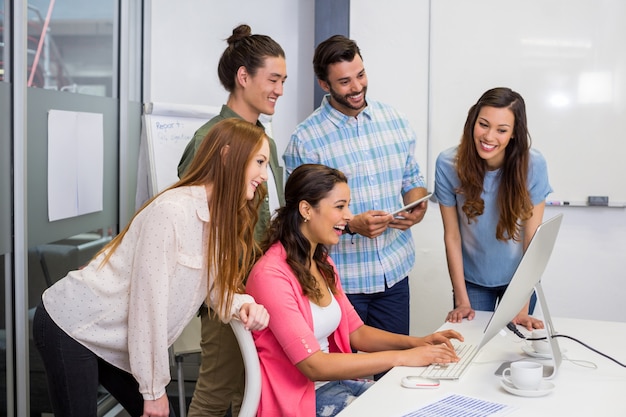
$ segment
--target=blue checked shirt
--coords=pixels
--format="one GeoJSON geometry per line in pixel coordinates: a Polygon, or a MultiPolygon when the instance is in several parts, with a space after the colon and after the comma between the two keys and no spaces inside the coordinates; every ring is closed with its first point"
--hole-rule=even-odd
{"type": "MultiPolygon", "coordinates": [[[[402,195],[415,187],[425,187],[424,180],[414,156],[416,137],[407,120],[391,107],[379,102],[368,100],[368,106],[356,117],[347,116],[332,107],[326,95],[320,107],[298,126],[292,136],[283,156],[287,176],[299,165],[306,163],[320,163],[340,170],[347,176],[351,194],[350,209],[354,215],[370,210],[392,211],[403,206],[402,195]]],[[[386,282],[389,288],[408,275],[414,263],[415,253],[412,232],[389,228],[381,236],[372,239],[359,235],[343,235],[338,244],[330,248],[330,254],[337,266],[344,291],[351,294],[384,292],[386,282]]]]}

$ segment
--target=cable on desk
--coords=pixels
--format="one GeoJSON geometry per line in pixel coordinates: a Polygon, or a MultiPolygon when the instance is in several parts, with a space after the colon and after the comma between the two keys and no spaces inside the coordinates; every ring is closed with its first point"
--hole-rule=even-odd
{"type": "MultiPolygon", "coordinates": [[[[573,337],[567,335],[559,334],[555,334],[551,337],[561,337],[569,339],[574,341],[580,344],[590,350],[610,360],[623,367],[626,367],[626,364],[622,363],[610,356],[596,349],[573,337]]],[[[546,340],[548,337],[532,338],[528,338],[523,335],[511,321],[507,326],[511,331],[521,338],[529,341],[546,340]]]]}
{"type": "Polygon", "coordinates": [[[514,323],[510,322],[507,324],[507,328],[513,332],[514,334],[523,339],[526,339],[526,337],[519,331],[514,323]]]}
{"type": "Polygon", "coordinates": [[[562,354],[563,360],[567,360],[575,365],[590,369],[596,369],[598,368],[597,364],[591,361],[584,360],[580,359],[572,359],[567,356],[568,355],[562,354]]]}

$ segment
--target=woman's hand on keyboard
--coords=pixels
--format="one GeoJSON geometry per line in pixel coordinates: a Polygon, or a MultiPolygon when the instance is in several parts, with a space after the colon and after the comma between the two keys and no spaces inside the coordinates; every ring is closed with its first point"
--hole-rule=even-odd
{"type": "Polygon", "coordinates": [[[459,360],[454,349],[442,343],[440,344],[431,344],[418,347],[407,350],[401,351],[403,355],[407,355],[404,359],[402,365],[407,366],[426,366],[433,363],[442,364],[446,364],[458,362],[459,360]]]}
{"type": "Polygon", "coordinates": [[[464,339],[463,336],[459,333],[453,330],[445,330],[443,331],[437,332],[424,337],[423,336],[423,341],[427,344],[443,344],[447,345],[450,349],[454,350],[454,347],[450,341],[450,339],[456,339],[463,343],[464,339]]]}

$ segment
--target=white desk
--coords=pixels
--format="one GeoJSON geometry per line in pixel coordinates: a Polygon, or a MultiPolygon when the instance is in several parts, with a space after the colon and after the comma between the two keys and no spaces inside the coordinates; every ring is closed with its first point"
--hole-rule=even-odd
{"type": "MultiPolygon", "coordinates": [[[[548,396],[532,398],[511,395],[501,387],[500,377],[493,374],[503,362],[527,359],[548,363],[539,359],[531,358],[522,351],[522,346],[528,343],[506,330],[506,336],[498,335],[485,346],[459,381],[442,381],[438,389],[408,389],[401,386],[401,378],[408,375],[419,375],[423,368],[397,367],[391,370],[373,386],[338,415],[338,417],[399,417],[452,393],[513,406],[515,410],[508,415],[513,417],[526,416],[626,416],[626,369],[571,340],[564,338],[557,338],[565,357],[557,375],[552,381],[556,387],[548,396]],[[597,370],[578,366],[570,360],[589,360],[597,365],[597,370]]],[[[555,332],[576,338],[623,363],[626,362],[626,323],[553,318],[555,332]]],[[[452,328],[463,334],[467,341],[473,342],[483,331],[491,313],[477,312],[476,319],[458,324],[445,323],[440,329],[452,328]]]]}

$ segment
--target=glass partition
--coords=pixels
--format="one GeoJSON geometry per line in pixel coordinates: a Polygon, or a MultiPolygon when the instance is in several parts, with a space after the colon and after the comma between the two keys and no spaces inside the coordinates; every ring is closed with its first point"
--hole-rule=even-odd
{"type": "Polygon", "coordinates": [[[7,351],[7,341],[13,340],[6,331],[11,331],[9,315],[5,314],[11,311],[11,267],[12,235],[11,218],[12,210],[11,159],[11,129],[10,131],[12,113],[10,104],[11,84],[0,82],[0,308],[0,416],[7,416],[7,381],[12,379],[10,374],[11,370],[7,365],[7,352],[11,352],[10,343],[7,351]]]}
{"type": "Polygon", "coordinates": [[[11,157],[12,153],[11,142],[11,119],[12,115],[11,102],[11,86],[7,83],[0,83],[0,254],[9,253],[11,250],[11,214],[12,210],[11,177],[11,157]]]}
{"type": "MultiPolygon", "coordinates": [[[[29,318],[31,318],[43,292],[70,271],[85,265],[97,251],[117,233],[119,198],[118,199],[119,109],[118,99],[99,97],[29,87],[27,91],[27,165],[28,169],[27,188],[28,249],[26,254],[28,275],[27,293],[29,318]],[[103,143],[102,155],[103,175],[101,189],[103,200],[102,210],[50,221],[49,212],[51,189],[48,182],[50,177],[49,162],[50,148],[55,145],[49,141],[48,118],[51,110],[58,110],[101,115],[103,143]]],[[[30,339],[29,344],[30,400],[31,417],[52,412],[49,403],[45,373],[38,352],[30,339]]],[[[90,176],[90,171],[83,171],[80,176],[90,176]]],[[[108,397],[106,391],[102,390],[103,401],[108,397]]]]}
{"type": "Polygon", "coordinates": [[[115,97],[116,67],[118,50],[115,40],[117,1],[110,0],[28,0],[28,69],[28,86],[100,96],[115,97]]]}
{"type": "MultiPolygon", "coordinates": [[[[28,0],[27,87],[27,146],[27,217],[28,229],[26,262],[28,271],[27,308],[31,319],[43,292],[70,271],[82,267],[117,232],[118,206],[119,102],[117,98],[117,57],[118,51],[116,30],[117,2],[112,0],[28,0]],[[102,118],[103,147],[101,156],[104,169],[102,187],[103,205],[102,210],[52,221],[49,217],[50,189],[48,185],[50,148],[48,119],[52,110],[99,114],[102,118]]],[[[29,343],[29,400],[31,416],[51,415],[45,372],[40,357],[30,338],[29,343]]],[[[110,397],[103,388],[100,401],[107,403],[110,397]]],[[[105,409],[99,406],[99,413],[105,409]]]]}
{"type": "Polygon", "coordinates": [[[7,8],[5,4],[5,0],[0,0],[0,81],[7,81],[8,69],[10,66],[10,60],[9,62],[10,52],[8,47],[10,44],[10,28],[7,23],[11,20],[7,18],[7,8]]]}
{"type": "MultiPolygon", "coordinates": [[[[125,201],[134,195],[135,174],[140,124],[141,42],[143,1],[123,2],[116,0],[0,0],[0,303],[0,416],[51,416],[45,373],[29,332],[29,322],[43,291],[70,271],[81,267],[118,232],[121,209],[126,218],[133,214],[127,202],[120,208],[120,194],[125,201]],[[102,158],[104,171],[102,181],[103,207],[97,211],[52,221],[48,217],[49,190],[47,186],[49,149],[48,120],[51,110],[99,114],[102,118],[103,141],[102,158]],[[120,58],[120,38],[124,41],[125,54],[120,58]],[[15,54],[17,66],[8,60],[15,54]],[[14,47],[15,42],[26,47],[14,47]]],[[[117,404],[103,389],[97,412],[100,417],[117,404]]]]}

